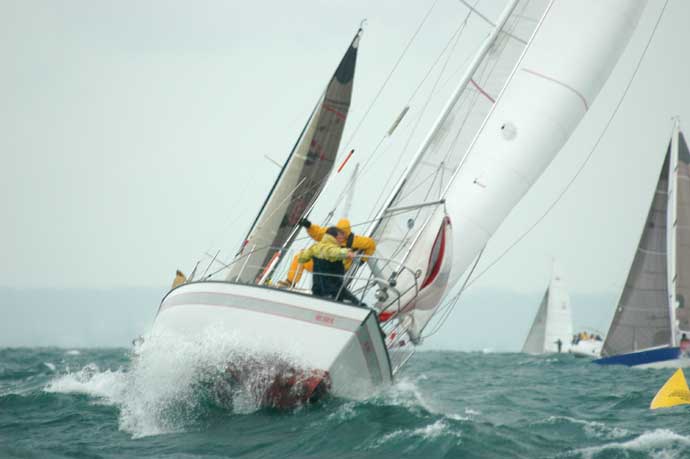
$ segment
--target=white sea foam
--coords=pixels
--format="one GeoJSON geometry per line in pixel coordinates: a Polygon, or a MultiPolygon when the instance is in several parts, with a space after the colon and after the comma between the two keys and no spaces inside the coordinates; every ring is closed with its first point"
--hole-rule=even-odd
{"type": "Polygon", "coordinates": [[[433,423],[414,429],[400,429],[389,433],[376,440],[372,446],[373,449],[381,446],[388,442],[401,438],[406,439],[417,437],[421,438],[425,440],[434,439],[446,435],[459,438],[461,437],[461,432],[457,430],[452,430],[448,424],[448,423],[443,420],[438,420],[433,423]]]}
{"type": "Polygon", "coordinates": [[[43,362],[44,365],[52,371],[54,372],[56,369],[56,365],[50,362],[43,362]]]}
{"type": "Polygon", "coordinates": [[[328,416],[328,419],[340,422],[347,421],[356,417],[357,413],[356,410],[357,402],[352,401],[343,404],[335,411],[328,416]]]}
{"type": "Polygon", "coordinates": [[[459,421],[466,421],[471,419],[467,416],[464,416],[458,413],[449,413],[442,407],[437,406],[435,402],[427,398],[420,389],[414,380],[403,378],[398,380],[390,387],[384,388],[379,395],[384,403],[393,405],[402,406],[413,412],[420,414],[429,413],[442,416],[450,420],[459,421]]]}
{"type": "Polygon", "coordinates": [[[599,446],[584,448],[573,451],[586,459],[592,459],[596,454],[606,451],[617,450],[632,451],[648,453],[650,457],[658,459],[673,459],[687,457],[687,448],[690,447],[690,438],[677,434],[670,430],[666,429],[657,429],[652,431],[646,432],[635,438],[625,442],[614,442],[599,446]]]}
{"type": "Polygon", "coordinates": [[[136,437],[183,431],[198,422],[210,405],[215,404],[232,410],[237,413],[247,413],[259,410],[262,391],[272,381],[275,373],[286,366],[299,367],[299,362],[288,354],[270,355],[257,366],[261,371],[231,388],[225,376],[229,362],[250,367],[257,362],[257,352],[248,348],[246,344],[249,340],[244,336],[242,340],[214,329],[208,329],[206,333],[191,340],[175,335],[153,335],[147,336],[129,370],[101,370],[93,363],[77,371],[56,377],[44,389],[49,392],[82,393],[95,398],[100,402],[115,405],[120,409],[120,428],[136,437]],[[245,343],[243,347],[238,346],[239,342],[245,343]]]}
{"type": "Polygon", "coordinates": [[[90,363],[80,370],[76,372],[56,377],[43,389],[47,392],[64,393],[82,393],[102,400],[111,403],[117,403],[121,400],[126,384],[126,375],[121,371],[113,371],[109,370],[101,371],[95,363],[90,363]]]}
{"type": "Polygon", "coordinates": [[[64,353],[67,355],[74,356],[79,355],[82,353],[78,350],[69,350],[64,353]]]}
{"type": "Polygon", "coordinates": [[[535,423],[536,424],[542,423],[551,424],[563,421],[583,426],[583,430],[587,436],[595,438],[614,439],[625,437],[631,433],[625,429],[616,426],[612,426],[601,422],[584,420],[574,418],[566,416],[550,416],[543,421],[535,423]]]}

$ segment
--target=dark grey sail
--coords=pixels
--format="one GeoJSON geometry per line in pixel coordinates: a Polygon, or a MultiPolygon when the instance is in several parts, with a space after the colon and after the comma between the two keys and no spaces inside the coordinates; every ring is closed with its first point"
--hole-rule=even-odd
{"type": "Polygon", "coordinates": [[[358,44],[361,33],[361,28],[351,43],[291,152],[242,245],[239,253],[230,268],[227,279],[231,281],[257,283],[270,272],[297,234],[298,222],[310,208],[323,188],[332,170],[337,154],[351,101],[358,44]]]}
{"type": "Polygon", "coordinates": [[[602,356],[611,356],[669,344],[671,340],[671,325],[668,292],[667,237],[668,183],[671,145],[669,145],[639,244],[611,325],[602,349],[602,356]]]}

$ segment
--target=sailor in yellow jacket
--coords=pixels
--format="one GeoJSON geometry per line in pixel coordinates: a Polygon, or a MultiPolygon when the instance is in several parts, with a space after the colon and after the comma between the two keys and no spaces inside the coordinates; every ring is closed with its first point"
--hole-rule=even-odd
{"type": "MultiPolygon", "coordinates": [[[[352,233],[350,222],[347,218],[341,218],[335,226],[344,232],[345,238],[341,246],[350,249],[354,251],[363,253],[364,257],[362,260],[366,262],[366,257],[373,255],[376,249],[376,242],[371,238],[352,233]]],[[[278,285],[284,287],[295,285],[301,279],[304,269],[313,273],[313,262],[310,261],[301,265],[298,259],[300,255],[299,252],[293,259],[287,275],[287,279],[279,281],[278,285]]],[[[313,224],[305,218],[300,220],[299,224],[307,229],[309,236],[316,241],[321,241],[328,228],[313,224]]],[[[350,267],[352,262],[350,258],[343,261],[346,272],[350,267]]]]}
{"type": "Polygon", "coordinates": [[[358,306],[366,306],[343,286],[346,271],[344,261],[351,261],[354,257],[354,252],[348,248],[342,247],[346,238],[345,233],[337,227],[329,227],[322,236],[321,240],[300,253],[298,257],[298,262],[303,264],[309,262],[313,262],[313,271],[312,294],[319,297],[348,302],[358,306]]]}

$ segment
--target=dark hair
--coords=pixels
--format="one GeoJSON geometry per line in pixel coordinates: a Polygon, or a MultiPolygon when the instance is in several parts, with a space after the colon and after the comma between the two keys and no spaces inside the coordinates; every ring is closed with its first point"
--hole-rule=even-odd
{"type": "Polygon", "coordinates": [[[334,237],[337,237],[342,234],[344,235],[344,233],[341,229],[334,226],[330,226],[326,231],[326,234],[330,235],[334,237]]]}

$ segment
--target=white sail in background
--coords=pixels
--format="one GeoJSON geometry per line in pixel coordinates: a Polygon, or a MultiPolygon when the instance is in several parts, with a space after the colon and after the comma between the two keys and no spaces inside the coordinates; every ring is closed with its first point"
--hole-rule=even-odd
{"type": "Polygon", "coordinates": [[[544,352],[544,348],[546,325],[547,312],[549,296],[549,289],[547,289],[543,297],[524,344],[523,343],[522,352],[533,354],[540,354],[544,352]]]}
{"type": "Polygon", "coordinates": [[[279,260],[284,248],[288,247],[295,238],[299,221],[309,209],[318,196],[330,174],[335,161],[350,105],[359,40],[361,29],[351,43],[282,169],[280,174],[269,194],[227,275],[228,281],[255,283],[267,275],[279,260]]]}
{"type": "Polygon", "coordinates": [[[562,272],[554,261],[550,283],[548,287],[521,352],[536,354],[559,352],[558,341],[562,342],[560,352],[567,352],[573,337],[572,317],[570,305],[570,299],[562,272]]]}
{"type": "MultiPolygon", "coordinates": [[[[593,102],[627,44],[646,2],[634,0],[577,0],[555,0],[549,4],[531,39],[519,57],[502,91],[494,98],[477,133],[467,134],[468,146],[454,141],[463,137],[453,128],[471,118],[449,116],[443,121],[449,125],[435,132],[430,144],[441,145],[441,161],[426,171],[426,175],[444,182],[432,182],[440,191],[434,193],[431,187],[421,196],[404,201],[409,196],[404,187],[409,179],[403,178],[403,186],[395,194],[387,211],[394,213],[401,203],[427,202],[439,197],[445,200],[445,213],[432,205],[418,209],[415,216],[389,222],[384,212],[378,234],[382,257],[402,258],[418,276],[420,284],[435,263],[430,251],[417,250],[417,246],[434,247],[433,242],[452,224],[452,235],[447,242],[452,251],[447,253],[438,277],[430,287],[446,292],[455,287],[502,221],[536,180],[568,139],[593,102]],[[454,152],[453,167],[446,171],[445,153],[454,152]]],[[[419,339],[422,331],[442,302],[435,297],[425,302],[423,287],[419,297],[403,308],[411,323],[408,329],[412,339],[419,339]]],[[[530,2],[522,13],[523,2],[518,2],[514,13],[517,23],[532,7],[539,11],[538,2],[530,2]]],[[[504,33],[502,38],[516,47],[526,39],[513,33],[504,33]]],[[[414,168],[428,161],[423,151],[414,168]]],[[[399,278],[395,288],[403,290],[399,278]]],[[[478,98],[484,97],[484,91],[479,91],[478,98]]]]}

